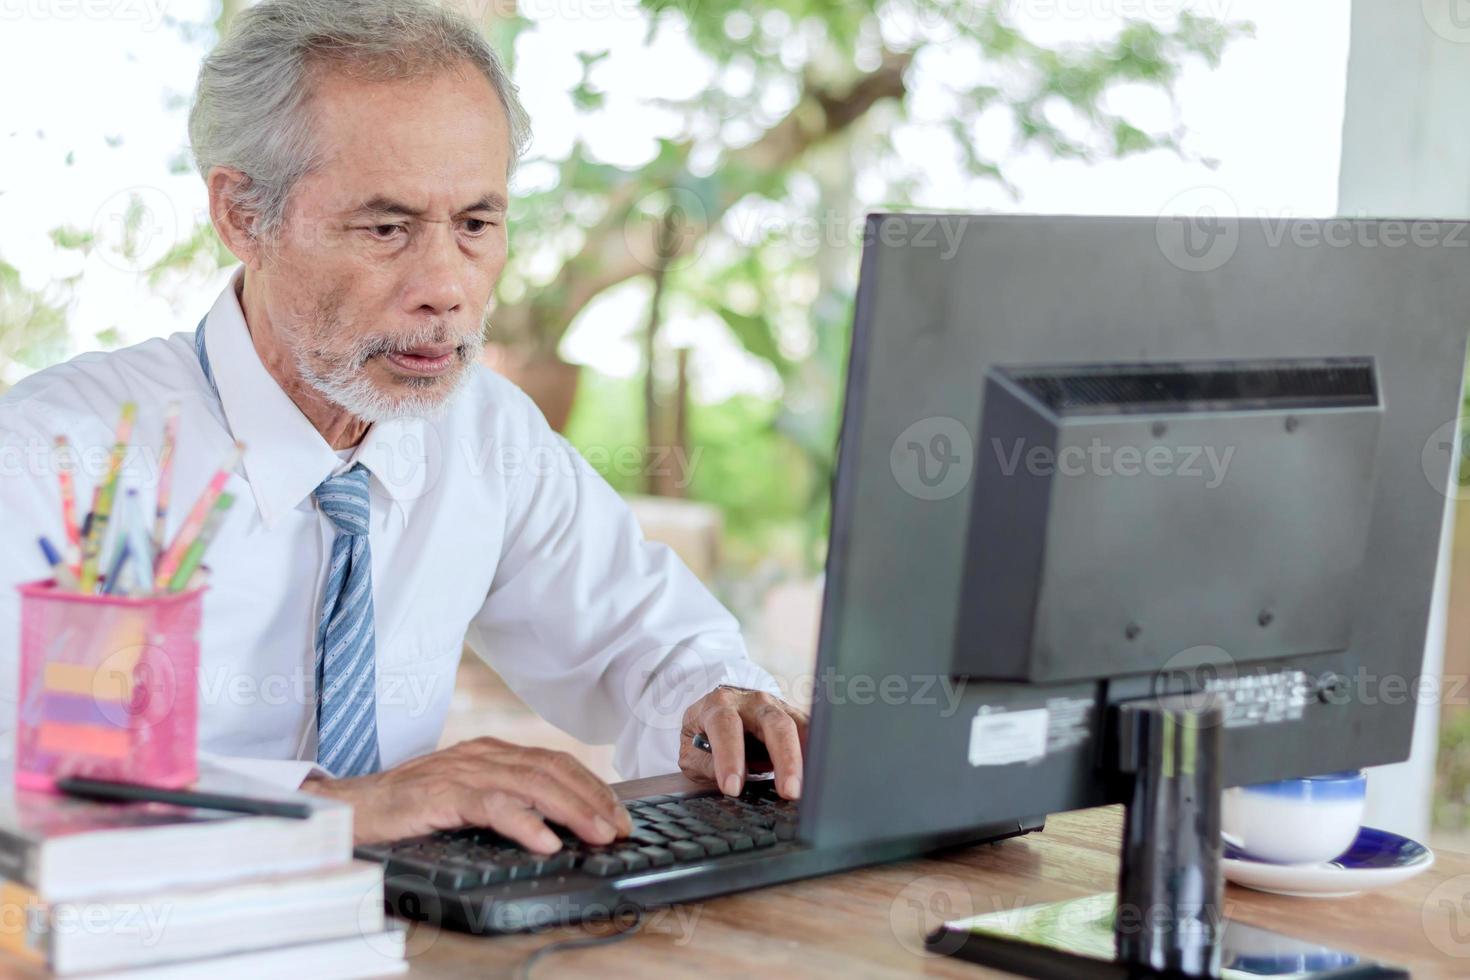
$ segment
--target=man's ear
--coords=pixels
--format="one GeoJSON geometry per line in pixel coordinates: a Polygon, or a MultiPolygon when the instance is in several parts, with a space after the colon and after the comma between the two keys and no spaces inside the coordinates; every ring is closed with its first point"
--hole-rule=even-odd
{"type": "Polygon", "coordinates": [[[261,243],[256,232],[257,217],[239,206],[241,192],[249,186],[250,178],[240,171],[224,166],[212,167],[206,176],[211,222],[223,243],[248,269],[258,268],[261,257],[261,243]]]}

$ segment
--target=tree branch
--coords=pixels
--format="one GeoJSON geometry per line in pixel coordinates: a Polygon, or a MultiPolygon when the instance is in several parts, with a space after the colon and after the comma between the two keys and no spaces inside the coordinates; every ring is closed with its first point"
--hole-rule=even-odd
{"type": "MultiPolygon", "coordinates": [[[[615,190],[605,217],[587,231],[583,247],[562,266],[553,280],[520,302],[499,307],[492,315],[492,339],[503,344],[533,346],[539,354],[551,355],[573,319],[599,292],[653,270],[641,257],[656,255],[658,221],[632,222],[628,219],[639,198],[664,187],[679,186],[681,170],[652,185],[634,180],[615,190]]],[[[726,153],[721,166],[731,178],[723,181],[699,228],[681,236],[671,261],[691,253],[727,210],[767,176],[790,165],[814,147],[846,131],[879,102],[888,98],[902,98],[906,92],[904,76],[913,55],[887,51],[880,65],[843,92],[810,85],[792,110],[754,142],[726,153]]],[[[683,160],[691,147],[686,144],[676,158],[683,160]]]]}

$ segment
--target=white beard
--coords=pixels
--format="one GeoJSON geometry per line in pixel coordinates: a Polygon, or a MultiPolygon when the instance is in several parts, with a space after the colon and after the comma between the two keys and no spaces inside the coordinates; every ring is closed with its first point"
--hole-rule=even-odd
{"type": "MultiPolygon", "coordinates": [[[[370,424],[411,417],[433,419],[441,416],[452,399],[470,380],[472,366],[479,358],[484,346],[483,333],[464,343],[457,376],[447,383],[441,378],[411,378],[409,384],[426,389],[422,394],[389,395],[374,384],[365,372],[366,360],[355,352],[324,374],[312,368],[310,356],[303,345],[292,342],[292,353],[300,377],[326,398],[355,417],[370,424]]],[[[429,330],[428,336],[406,338],[403,346],[407,348],[434,341],[433,332],[429,330]]]]}

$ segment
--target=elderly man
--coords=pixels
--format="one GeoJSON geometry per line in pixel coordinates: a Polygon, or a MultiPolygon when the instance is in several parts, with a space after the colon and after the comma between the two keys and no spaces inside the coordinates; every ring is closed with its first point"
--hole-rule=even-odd
{"type": "Polygon", "coordinates": [[[1,645],[14,678],[19,616],[14,584],[47,576],[35,538],[62,536],[57,479],[43,451],[60,434],[82,450],[81,494],[101,475],[93,448],[107,446],[122,403],[138,404],[137,446],[122,477],[150,503],[162,417],[171,401],[183,408],[172,496],[190,501],[237,440],[247,447],[227,486],[239,501],[214,542],[202,633],[200,748],[235,767],[354,803],[359,841],[399,838],[467,824],[492,827],[534,850],[558,849],[548,818],[599,844],[629,830],[628,817],[606,785],[568,755],[481,738],[436,751],[465,641],[538,713],[587,742],[616,742],[616,767],[628,777],[681,768],[737,793],[745,775],[744,733],[766,742],[783,796],[800,794],[804,715],[780,701],[772,678],[747,660],[735,621],[666,548],[644,541],[628,509],[512,384],[478,365],[492,292],[506,260],[508,177],[529,136],[524,113],[498,59],[472,24],[423,0],[269,0],[245,11],[201,69],[189,130],[216,232],[242,265],[196,329],[108,354],[87,354],[28,378],[0,400],[0,448],[33,464],[0,483],[1,645]],[[706,732],[714,752],[695,751],[691,737],[706,732]]]}

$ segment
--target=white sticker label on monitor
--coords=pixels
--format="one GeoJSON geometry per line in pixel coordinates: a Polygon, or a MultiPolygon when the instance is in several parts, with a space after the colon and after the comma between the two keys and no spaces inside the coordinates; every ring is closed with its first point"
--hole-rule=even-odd
{"type": "Polygon", "coordinates": [[[968,756],[971,766],[995,766],[1029,762],[1043,758],[1046,754],[1049,714],[1046,708],[1015,711],[983,709],[972,720],[968,756]]]}

